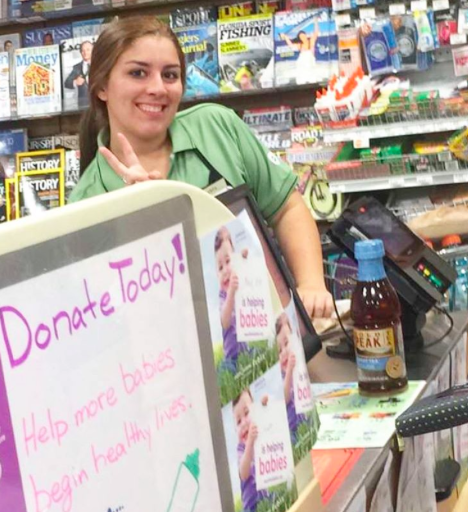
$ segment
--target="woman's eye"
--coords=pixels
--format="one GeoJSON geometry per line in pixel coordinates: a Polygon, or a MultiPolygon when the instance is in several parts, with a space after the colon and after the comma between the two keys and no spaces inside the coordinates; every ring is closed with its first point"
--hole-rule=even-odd
{"type": "Polygon", "coordinates": [[[146,72],[145,71],[141,69],[136,69],[138,70],[134,70],[130,71],[130,75],[138,78],[146,76],[146,72]]]}
{"type": "Polygon", "coordinates": [[[164,78],[168,80],[178,80],[180,77],[180,75],[178,71],[166,71],[164,74],[164,78]]]}

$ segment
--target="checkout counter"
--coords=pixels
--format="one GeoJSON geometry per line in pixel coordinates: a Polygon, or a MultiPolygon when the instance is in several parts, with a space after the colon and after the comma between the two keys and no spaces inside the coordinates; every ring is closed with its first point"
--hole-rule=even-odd
{"type": "MultiPolygon", "coordinates": [[[[434,308],[451,284],[455,282],[456,274],[453,268],[433,251],[402,222],[373,198],[364,197],[347,207],[328,233],[338,250],[352,258],[356,241],[369,238],[379,238],[383,240],[386,252],[384,262],[387,274],[399,296],[402,307],[402,321],[408,377],[410,381],[426,381],[418,398],[435,394],[467,381],[466,348],[466,333],[468,325],[468,311],[452,313],[453,325],[451,330],[447,315],[443,315],[434,308]]],[[[389,471],[396,476],[397,483],[402,458],[395,435],[383,448],[365,449],[344,480],[325,506],[326,512],[365,512],[370,509],[371,501],[389,455],[389,450],[393,451],[392,466],[389,471]]],[[[356,362],[340,357],[347,352],[354,351],[345,343],[340,343],[343,348],[325,346],[309,361],[308,366],[311,382],[357,382],[356,362]]],[[[448,481],[452,483],[437,490],[438,510],[446,512],[453,510],[454,493],[456,498],[458,474],[454,473],[454,477],[448,481]]],[[[437,441],[436,459],[445,460],[454,456],[453,429],[439,433],[431,433],[437,441]],[[439,449],[441,445],[445,446],[444,450],[439,449]]],[[[464,451],[468,459],[468,428],[464,440],[460,434],[457,439],[459,453],[464,451]],[[464,441],[467,448],[459,449],[464,441]]],[[[424,512],[413,508],[409,504],[404,507],[415,512],[424,512]]],[[[398,486],[392,491],[396,495],[398,486]]],[[[468,511],[468,503],[463,510],[468,511]]]]}
{"type": "MultiPolygon", "coordinates": [[[[327,512],[344,512],[353,509],[353,500],[365,488],[368,508],[379,479],[381,475],[390,449],[394,449],[394,455],[398,453],[394,437],[384,448],[372,449],[366,449],[360,457],[338,490],[323,509],[327,512]]],[[[409,380],[425,380],[426,384],[422,391],[421,397],[431,384],[441,380],[441,371],[446,364],[450,365],[450,355],[459,344],[467,343],[465,334],[468,326],[468,312],[457,312],[452,314],[454,325],[452,330],[442,341],[428,348],[412,354],[407,354],[407,367],[409,380]]],[[[312,382],[355,382],[357,378],[355,362],[332,358],[327,355],[324,347],[308,364],[309,374],[312,382]]],[[[439,316],[430,318],[423,329],[423,336],[428,344],[442,336],[447,329],[447,323],[439,316]]],[[[439,505],[439,511],[448,511],[453,508],[443,508],[443,501],[439,505]]],[[[400,457],[396,456],[393,463],[398,466],[400,457]]],[[[449,387],[455,384],[450,377],[449,387]]],[[[447,383],[442,382],[442,386],[446,387],[447,383]]],[[[468,505],[464,510],[468,510],[468,505]]]]}

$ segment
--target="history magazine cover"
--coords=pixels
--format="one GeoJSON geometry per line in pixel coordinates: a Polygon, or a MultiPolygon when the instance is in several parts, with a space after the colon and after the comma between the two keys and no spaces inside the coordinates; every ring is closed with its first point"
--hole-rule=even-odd
{"type": "MultiPolygon", "coordinates": [[[[6,222],[8,220],[8,208],[7,183],[10,179],[13,183],[13,187],[10,187],[14,197],[14,179],[13,177],[15,172],[15,156],[10,154],[8,155],[4,154],[0,154],[0,223],[6,222]]],[[[11,201],[12,205],[14,202],[12,199],[11,201]]]]}
{"type": "Polygon", "coordinates": [[[245,90],[268,88],[273,86],[274,80],[273,35],[273,18],[271,14],[263,14],[240,18],[218,21],[218,45],[220,76],[220,92],[227,93],[245,90]]]}
{"type": "Polygon", "coordinates": [[[6,211],[6,220],[9,221],[16,219],[16,213],[15,190],[15,178],[5,178],[4,181],[5,189],[6,211]]]}
{"type": "Polygon", "coordinates": [[[16,157],[15,192],[16,218],[18,218],[43,212],[55,207],[63,206],[64,200],[65,150],[61,149],[56,150],[18,153],[16,157]]]}
{"type": "Polygon", "coordinates": [[[34,47],[15,50],[15,55],[17,102],[17,110],[18,116],[30,116],[36,114],[42,114],[60,112],[62,108],[61,101],[61,83],[59,45],[34,47]]]}

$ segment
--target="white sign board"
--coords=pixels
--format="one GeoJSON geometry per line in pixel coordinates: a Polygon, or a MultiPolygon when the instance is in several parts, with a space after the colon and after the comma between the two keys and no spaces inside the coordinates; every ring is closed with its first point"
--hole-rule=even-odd
{"type": "MultiPolygon", "coordinates": [[[[0,508],[14,512],[89,512],[128,511],[151,512],[232,510],[229,479],[202,278],[200,259],[191,202],[187,195],[149,207],[0,256],[0,508]]],[[[45,223],[54,212],[50,212],[43,217],[45,223]]]]}

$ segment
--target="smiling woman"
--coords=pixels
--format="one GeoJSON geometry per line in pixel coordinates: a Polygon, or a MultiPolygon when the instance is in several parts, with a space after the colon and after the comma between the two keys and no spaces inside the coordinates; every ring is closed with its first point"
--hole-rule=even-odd
{"type": "Polygon", "coordinates": [[[274,228],[284,255],[296,280],[299,293],[309,314],[316,316],[331,316],[332,301],[324,283],[321,248],[317,227],[295,187],[297,179],[288,166],[266,149],[233,111],[217,105],[205,104],[177,113],[184,89],[185,79],[184,55],[172,30],[153,16],[126,18],[114,21],[106,26],[94,46],[89,78],[90,107],[83,118],[80,133],[82,178],[69,199],[75,201],[152,179],[172,179],[203,188],[222,178],[230,186],[248,185],[265,218],[274,228]]]}

